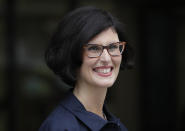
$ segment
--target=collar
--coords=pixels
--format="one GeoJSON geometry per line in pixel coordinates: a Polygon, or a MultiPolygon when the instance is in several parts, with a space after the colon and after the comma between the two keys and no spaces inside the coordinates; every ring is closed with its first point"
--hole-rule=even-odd
{"type": "Polygon", "coordinates": [[[80,101],[76,98],[72,92],[72,90],[70,90],[67,94],[65,98],[61,103],[63,107],[64,107],[68,110],[80,120],[88,127],[92,130],[99,130],[103,127],[108,123],[115,123],[119,125],[120,122],[119,119],[118,119],[108,111],[105,105],[104,104],[103,110],[106,115],[106,116],[108,120],[108,121],[103,119],[99,116],[91,112],[87,111],[80,101]]]}

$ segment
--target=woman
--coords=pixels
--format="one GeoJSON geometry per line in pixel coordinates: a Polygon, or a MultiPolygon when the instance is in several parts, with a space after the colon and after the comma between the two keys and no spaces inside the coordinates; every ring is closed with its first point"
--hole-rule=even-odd
{"type": "Polygon", "coordinates": [[[107,110],[104,104],[104,101],[106,97],[107,89],[113,85],[118,75],[120,67],[123,69],[129,67],[130,55],[130,45],[126,41],[122,24],[109,13],[101,9],[93,7],[81,7],[71,12],[64,17],[58,27],[58,28],[53,37],[51,43],[46,52],[46,61],[49,68],[67,84],[73,87],[59,105],[43,123],[39,131],[84,131],[91,130],[95,131],[112,130],[127,131],[124,125],[114,116],[107,110]]]}

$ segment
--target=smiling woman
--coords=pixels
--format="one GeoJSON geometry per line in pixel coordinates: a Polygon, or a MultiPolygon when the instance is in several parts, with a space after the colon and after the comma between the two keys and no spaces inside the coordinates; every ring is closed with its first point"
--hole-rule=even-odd
{"type": "Polygon", "coordinates": [[[66,95],[59,105],[48,117],[43,123],[40,128],[40,131],[61,131],[65,130],[74,131],[84,131],[91,130],[95,131],[112,130],[126,131],[127,130],[123,124],[113,115],[106,109],[104,102],[107,93],[107,89],[113,85],[118,75],[120,68],[123,69],[130,67],[131,55],[132,49],[125,37],[123,25],[107,11],[93,7],[81,7],[69,13],[63,18],[54,34],[45,56],[47,64],[52,71],[61,78],[61,80],[72,87],[66,95]]]}
{"type": "Polygon", "coordinates": [[[101,48],[99,50],[95,44],[91,44],[91,48],[90,46],[89,49],[85,50],[83,56],[83,62],[79,71],[78,77],[75,90],[74,91],[78,89],[78,87],[82,87],[81,85],[83,85],[86,89],[88,85],[94,87],[89,89],[91,89],[103,87],[104,87],[105,90],[106,88],[112,86],[118,75],[122,57],[121,54],[119,47],[121,47],[119,45],[115,45],[115,43],[119,42],[119,39],[117,34],[112,27],[108,27],[110,28],[104,30],[96,36],[91,40],[87,43],[94,43],[98,44],[99,47],[107,46],[108,50],[101,48]],[[115,56],[111,56],[109,52],[113,53],[115,52],[118,54],[115,56]],[[91,49],[93,45],[95,49],[91,49]],[[114,47],[112,50],[112,45],[114,45],[114,47]],[[93,56],[93,58],[91,57],[89,56],[93,56]],[[112,44],[109,43],[114,43],[112,44]]]}

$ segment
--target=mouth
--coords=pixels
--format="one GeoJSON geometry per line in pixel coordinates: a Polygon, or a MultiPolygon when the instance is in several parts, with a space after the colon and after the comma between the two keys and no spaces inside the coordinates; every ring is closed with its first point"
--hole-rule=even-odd
{"type": "Polygon", "coordinates": [[[97,67],[93,68],[93,71],[99,75],[99,76],[104,77],[108,77],[112,75],[113,67],[111,66],[100,66],[102,67],[97,67]]]}

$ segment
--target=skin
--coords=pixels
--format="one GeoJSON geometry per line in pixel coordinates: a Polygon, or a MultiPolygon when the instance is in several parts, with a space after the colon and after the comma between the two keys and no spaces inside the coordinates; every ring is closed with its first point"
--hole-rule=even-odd
{"type": "MultiPolygon", "coordinates": [[[[103,114],[102,110],[107,91],[107,89],[113,85],[118,75],[120,67],[122,56],[118,56],[114,57],[110,56],[106,49],[104,49],[103,52],[100,57],[96,58],[89,58],[86,53],[85,51],[83,54],[83,62],[79,71],[78,78],[77,76],[78,79],[73,92],[74,94],[84,106],[86,110],[94,113],[98,115],[103,118],[103,114]],[[110,68],[111,68],[111,72],[103,73],[97,70],[109,69],[110,68]]],[[[118,42],[119,40],[118,36],[114,29],[110,27],[106,29],[100,33],[87,43],[94,44],[98,44],[106,46],[107,45],[114,42],[118,42]]]]}

